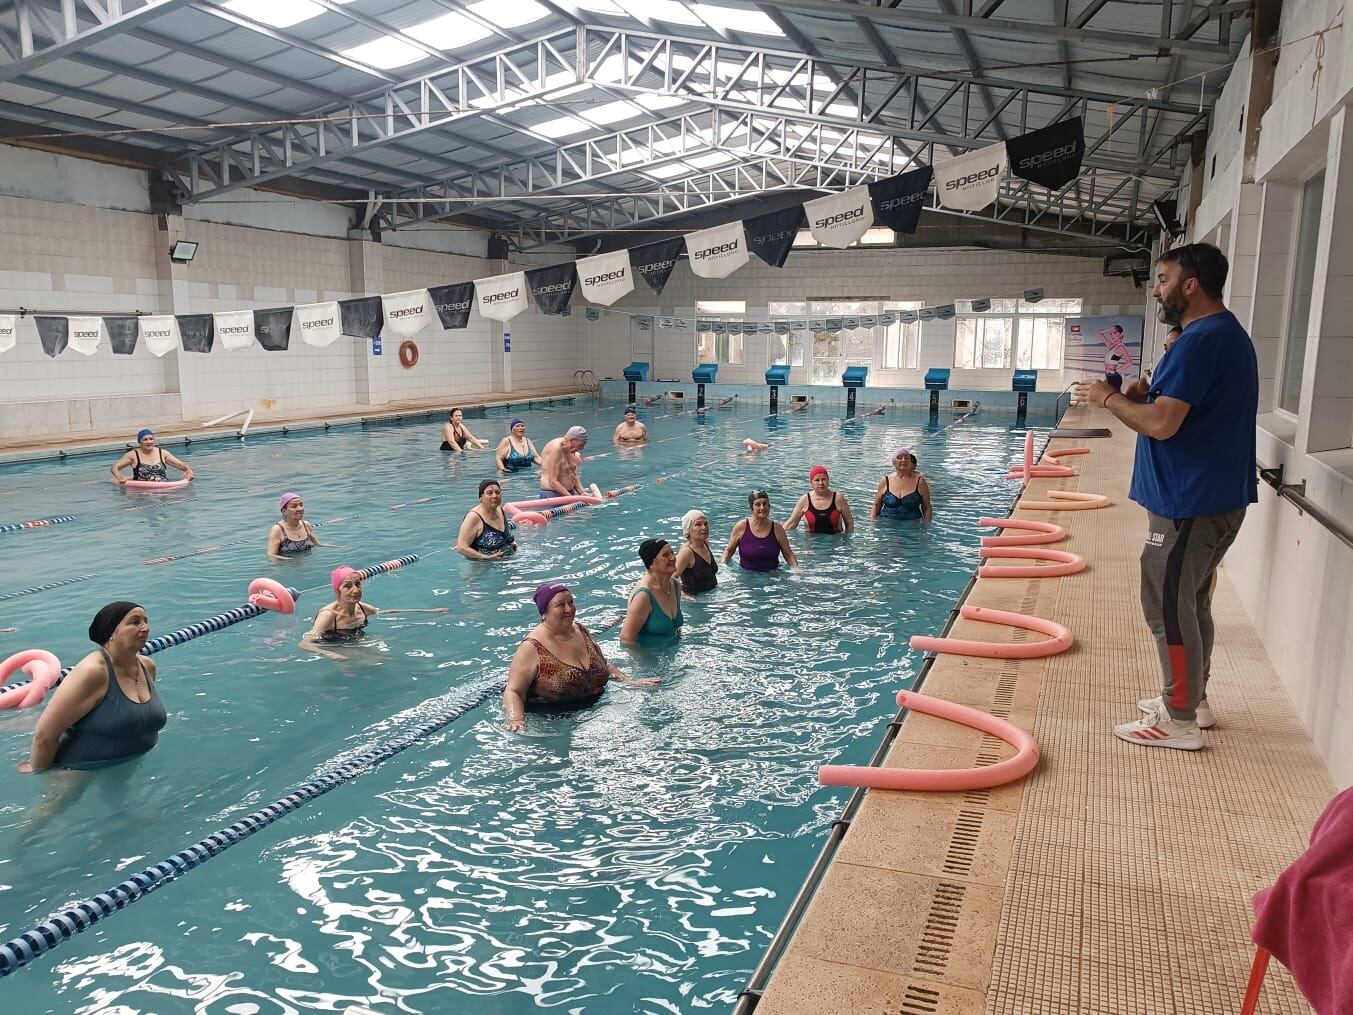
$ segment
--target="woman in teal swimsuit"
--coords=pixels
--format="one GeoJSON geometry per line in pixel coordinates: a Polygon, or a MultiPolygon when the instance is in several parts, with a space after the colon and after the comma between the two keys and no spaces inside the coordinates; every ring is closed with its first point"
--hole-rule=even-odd
{"type": "Polygon", "coordinates": [[[924,476],[917,472],[917,458],[907,449],[900,449],[893,455],[894,473],[880,480],[870,515],[872,519],[881,518],[930,521],[932,517],[930,490],[924,476]]]}
{"type": "Polygon", "coordinates": [[[533,443],[526,436],[526,422],[520,418],[515,418],[511,421],[509,434],[501,440],[495,452],[496,462],[499,469],[510,473],[528,469],[538,464],[539,454],[533,443]]]}
{"type": "Polygon", "coordinates": [[[675,577],[676,555],[666,540],[650,539],[643,542],[638,550],[647,572],[637,585],[631,597],[621,632],[621,642],[627,645],[660,643],[672,640],[684,623],[680,602],[680,585],[675,577]]]}

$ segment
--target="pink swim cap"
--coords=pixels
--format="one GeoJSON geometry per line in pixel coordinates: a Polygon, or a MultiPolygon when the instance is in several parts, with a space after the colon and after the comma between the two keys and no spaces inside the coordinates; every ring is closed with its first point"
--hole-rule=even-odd
{"type": "Polygon", "coordinates": [[[828,471],[825,466],[818,464],[810,468],[808,476],[810,483],[818,475],[829,476],[828,471]]]}
{"type": "Polygon", "coordinates": [[[284,511],[291,502],[302,499],[299,494],[292,492],[286,492],[281,497],[279,503],[279,511],[284,511]]]}
{"type": "Polygon", "coordinates": [[[344,580],[351,575],[359,574],[358,570],[346,564],[341,564],[331,572],[331,582],[333,591],[337,594],[344,580]]]}

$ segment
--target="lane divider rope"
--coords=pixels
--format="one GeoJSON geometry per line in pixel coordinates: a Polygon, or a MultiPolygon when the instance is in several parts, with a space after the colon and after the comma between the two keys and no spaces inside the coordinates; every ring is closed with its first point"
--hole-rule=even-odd
{"type": "Polygon", "coordinates": [[[2,602],[68,585],[98,577],[98,574],[85,574],[7,593],[0,594],[0,602],[2,602]]]}
{"type": "Polygon", "coordinates": [[[61,515],[47,518],[14,523],[0,524],[0,533],[6,533],[50,526],[75,521],[75,516],[67,515],[61,515]]]}

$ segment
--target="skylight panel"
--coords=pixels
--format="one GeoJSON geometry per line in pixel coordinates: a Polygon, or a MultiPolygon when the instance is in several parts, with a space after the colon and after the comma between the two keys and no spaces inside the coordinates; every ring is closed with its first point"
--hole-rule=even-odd
{"type": "Polygon", "coordinates": [[[370,42],[343,51],[343,54],[358,62],[380,69],[396,69],[426,58],[426,54],[409,43],[391,36],[384,36],[370,42]]]}
{"type": "Polygon", "coordinates": [[[673,24],[702,27],[702,21],[686,5],[675,0],[625,0],[624,6],[630,17],[660,21],[673,24]]]}
{"type": "Polygon", "coordinates": [[[651,111],[658,111],[678,106],[685,105],[687,100],[674,96],[655,94],[643,94],[634,99],[639,105],[651,111]]]}
{"type": "Polygon", "coordinates": [[[548,16],[548,10],[534,0],[479,0],[469,4],[467,9],[501,28],[513,28],[532,23],[548,16]]]}
{"type": "Polygon", "coordinates": [[[784,33],[767,14],[758,10],[725,7],[703,3],[693,3],[690,9],[701,21],[715,29],[779,37],[784,37],[784,33]]]}
{"type": "Polygon", "coordinates": [[[859,242],[861,246],[880,245],[893,245],[896,241],[896,234],[891,228],[874,226],[866,230],[859,242]]]}
{"type": "Polygon", "coordinates": [[[670,164],[655,166],[642,170],[648,175],[659,179],[668,180],[687,175],[691,172],[691,167],[683,163],[678,162],[670,164]]]}
{"type": "Polygon", "coordinates": [[[628,17],[628,13],[612,0],[576,0],[576,7],[595,13],[619,17],[628,17]]]}
{"type": "Polygon", "coordinates": [[[560,138],[591,130],[594,126],[575,116],[563,116],[539,124],[531,125],[528,129],[539,135],[551,139],[560,138]]]}
{"type": "Polygon", "coordinates": [[[700,169],[710,169],[729,164],[734,161],[733,156],[722,152],[708,152],[688,160],[688,165],[700,169]]]}
{"type": "Polygon", "coordinates": [[[603,125],[617,123],[644,116],[643,110],[626,101],[615,101],[582,110],[583,114],[592,122],[603,125]]]}
{"type": "Polygon", "coordinates": [[[405,30],[407,34],[429,46],[442,50],[452,50],[466,46],[485,38],[491,34],[490,30],[459,12],[450,12],[413,26],[405,30]]]}
{"type": "Polygon", "coordinates": [[[324,13],[324,9],[309,0],[227,0],[224,6],[228,9],[253,20],[276,28],[283,29],[316,17],[324,13]]]}

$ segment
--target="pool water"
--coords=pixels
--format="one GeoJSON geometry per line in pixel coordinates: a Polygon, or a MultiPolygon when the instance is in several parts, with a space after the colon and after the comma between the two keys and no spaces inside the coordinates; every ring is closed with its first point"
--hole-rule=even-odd
{"type": "MultiPolygon", "coordinates": [[[[576,713],[531,716],[528,735],[506,735],[496,699],[374,770],[290,815],[0,982],[7,1012],[200,1013],[524,1011],[673,1013],[730,1007],[781,919],[845,796],[816,785],[818,764],[865,762],[920,662],[907,637],[939,629],[976,563],[976,519],[1005,512],[1015,491],[1001,476],[1023,445],[1011,416],[931,423],[924,413],[845,423],[830,409],[766,419],[760,406],[676,417],[658,405],[643,412],[654,444],[617,452],[607,440],[620,408],[590,402],[525,412],[536,445],[578,422],[594,432],[583,480],[639,490],[519,534],[521,553],[506,563],[469,562],[449,548],[479,480],[494,473],[488,452],[457,457],[437,452],[441,420],[172,448],[199,477],[187,491],[141,496],[114,488],[99,457],[0,470],[0,523],[72,513],[69,524],[1,535],[6,563],[0,594],[84,573],[96,578],[0,603],[0,654],[44,646],[72,665],[90,648],[84,630],[99,605],[127,597],[147,607],[154,636],[241,604],[249,580],[265,574],[304,591],[295,616],[266,615],[159,653],[160,691],[170,716],[157,748],[141,760],[95,773],[10,774],[0,790],[0,939],[6,940],[269,802],[336,762],[431,717],[450,700],[503,678],[517,644],[538,618],[529,593],[544,579],[565,579],[576,591],[580,620],[597,630],[618,619],[641,566],[635,549],[648,536],[680,541],[679,517],[693,506],[709,513],[717,553],[756,486],[771,492],[774,516],[784,521],[814,462],[824,462],[856,513],[858,532],[846,539],[790,533],[802,568],[757,576],[725,565],[716,592],[683,603],[687,624],[675,646],[624,650],[614,626],[598,637],[609,658],[633,676],[662,678],[657,688],[610,686],[598,706],[576,713]],[[422,560],[366,582],[365,598],[379,607],[447,607],[448,614],[379,617],[343,663],[307,654],[296,643],[329,596],[328,572],[342,561],[360,567],[413,552],[422,560]],[[934,524],[867,521],[873,491],[898,446],[915,448],[934,491],[934,524]],[[300,491],[326,545],[299,561],[271,562],[262,551],[281,491],[300,491]],[[247,542],[159,564],[141,562],[243,539],[247,542]],[[739,449],[748,435],[772,444],[753,458],[739,449]]],[[[0,744],[10,767],[25,758],[38,711],[0,712],[0,744]]],[[[479,436],[497,441],[513,409],[466,420],[479,436]]],[[[536,497],[535,475],[505,480],[505,500],[536,497]]]]}

